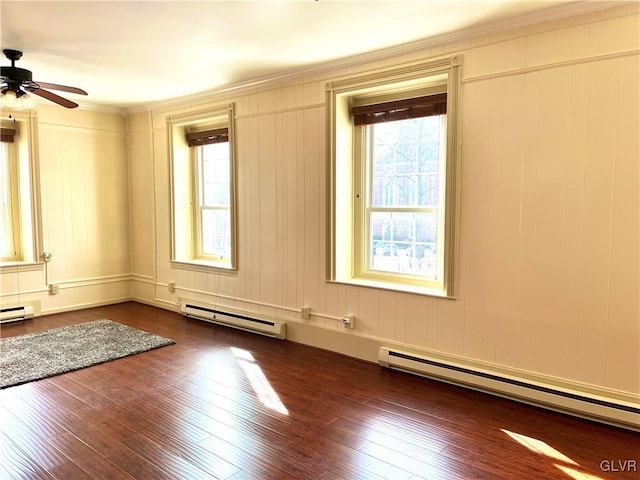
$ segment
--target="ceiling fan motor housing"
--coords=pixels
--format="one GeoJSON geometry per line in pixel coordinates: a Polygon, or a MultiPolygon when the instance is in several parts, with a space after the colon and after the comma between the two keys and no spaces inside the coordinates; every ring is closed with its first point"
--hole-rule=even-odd
{"type": "Polygon", "coordinates": [[[3,52],[7,58],[11,61],[12,65],[0,67],[0,76],[5,78],[6,87],[2,89],[2,93],[9,91],[13,91],[18,98],[26,93],[20,89],[21,84],[26,86],[32,83],[32,72],[23,68],[15,67],[15,61],[19,60],[22,56],[22,52],[10,49],[4,49],[3,52]]]}
{"type": "Polygon", "coordinates": [[[4,66],[0,67],[0,76],[8,78],[12,83],[31,82],[32,80],[32,72],[23,68],[15,67],[15,62],[22,57],[22,52],[17,50],[9,49],[4,49],[3,52],[7,59],[11,60],[11,66],[4,66]]]}
{"type": "Polygon", "coordinates": [[[2,66],[4,67],[0,67],[0,76],[9,78],[13,81],[20,82],[32,82],[32,72],[28,70],[22,68],[14,67],[6,67],[2,66]]]}

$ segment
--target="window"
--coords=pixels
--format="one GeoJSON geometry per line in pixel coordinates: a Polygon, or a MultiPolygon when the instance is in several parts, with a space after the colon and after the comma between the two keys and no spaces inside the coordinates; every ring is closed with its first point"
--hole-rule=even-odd
{"type": "Polygon", "coordinates": [[[360,201],[354,204],[357,229],[354,233],[356,251],[362,248],[363,261],[356,263],[358,276],[382,279],[392,281],[400,277],[404,282],[420,285],[424,280],[433,281],[443,276],[443,256],[444,188],[446,149],[446,93],[400,102],[390,102],[352,108],[357,144],[363,146],[357,153],[364,167],[356,170],[356,184],[363,185],[360,201]],[[421,103],[437,108],[421,108],[421,103]]]}
{"type": "MultiPolygon", "coordinates": [[[[227,128],[205,132],[211,140],[201,145],[193,145],[189,142],[194,157],[196,186],[194,193],[194,221],[196,228],[196,258],[218,261],[230,262],[231,256],[231,177],[230,152],[227,128]]],[[[191,138],[188,133],[187,139],[191,138]]]]}
{"type": "Polygon", "coordinates": [[[235,178],[233,138],[233,104],[222,107],[184,116],[170,117],[167,122],[171,148],[172,240],[172,260],[175,266],[196,269],[215,267],[225,270],[236,270],[235,197],[235,178]]]}
{"type": "Polygon", "coordinates": [[[37,151],[34,147],[36,140],[36,122],[35,112],[20,112],[0,119],[0,265],[29,264],[38,262],[38,252],[42,250],[39,245],[39,192],[37,178],[37,151]]]}
{"type": "Polygon", "coordinates": [[[20,229],[17,175],[17,163],[14,140],[16,131],[12,129],[2,129],[0,148],[0,257],[1,261],[14,261],[20,258],[20,229]]]}
{"type": "Polygon", "coordinates": [[[459,85],[459,57],[405,67],[328,84],[331,143],[331,166],[329,279],[333,281],[449,297],[454,297],[455,277],[457,197],[458,132],[457,97],[459,85]]]}

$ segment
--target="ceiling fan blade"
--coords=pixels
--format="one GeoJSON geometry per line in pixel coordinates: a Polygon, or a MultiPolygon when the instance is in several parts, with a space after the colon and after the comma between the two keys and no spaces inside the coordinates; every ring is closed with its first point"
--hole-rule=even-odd
{"type": "Polygon", "coordinates": [[[34,82],[41,88],[45,88],[73,93],[78,94],[84,95],[88,95],[87,92],[79,88],[62,85],[52,83],[44,82],[34,82]]]}
{"type": "Polygon", "coordinates": [[[74,102],[64,98],[54,93],[48,91],[41,88],[31,90],[31,93],[35,94],[67,108],[74,108],[78,107],[78,104],[74,102]]]}

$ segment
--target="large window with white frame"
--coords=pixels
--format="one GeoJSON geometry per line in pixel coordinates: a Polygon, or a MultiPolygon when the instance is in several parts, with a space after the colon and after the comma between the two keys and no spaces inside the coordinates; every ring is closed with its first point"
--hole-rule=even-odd
{"type": "Polygon", "coordinates": [[[330,218],[329,280],[339,282],[449,297],[455,297],[455,262],[457,246],[458,150],[458,118],[459,56],[333,82],[328,85],[330,138],[330,218]]]}
{"type": "Polygon", "coordinates": [[[177,268],[202,269],[215,268],[228,271],[237,269],[236,254],[235,170],[233,115],[233,103],[204,111],[169,117],[167,123],[170,142],[171,192],[172,262],[177,268]]]}
{"type": "Polygon", "coordinates": [[[37,145],[37,120],[35,111],[29,112],[13,112],[9,115],[0,119],[0,266],[34,264],[40,261],[39,255],[41,251],[40,238],[40,220],[37,145]]]}

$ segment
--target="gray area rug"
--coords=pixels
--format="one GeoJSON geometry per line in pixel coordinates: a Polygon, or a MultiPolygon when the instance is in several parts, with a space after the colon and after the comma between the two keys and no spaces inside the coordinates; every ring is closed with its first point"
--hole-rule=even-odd
{"type": "Polygon", "coordinates": [[[13,337],[0,339],[0,389],[56,375],[139,353],[175,343],[171,340],[108,320],[104,319],[91,322],[13,337]]]}

